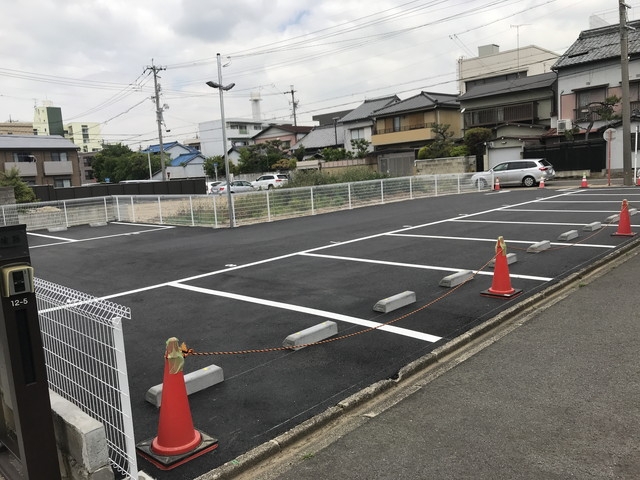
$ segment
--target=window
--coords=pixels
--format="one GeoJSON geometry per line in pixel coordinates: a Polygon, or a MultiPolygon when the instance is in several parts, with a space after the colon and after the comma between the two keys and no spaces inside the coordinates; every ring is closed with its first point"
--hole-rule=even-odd
{"type": "Polygon", "coordinates": [[[399,116],[397,116],[393,118],[393,131],[396,132],[400,131],[401,127],[401,120],[399,116]]]}
{"type": "Polygon", "coordinates": [[[65,152],[51,152],[50,157],[51,155],[51,161],[67,161],[67,153],[65,152]]]}
{"type": "Polygon", "coordinates": [[[351,139],[364,139],[365,137],[365,129],[363,128],[358,128],[350,130],[351,135],[351,139]]]}
{"type": "Polygon", "coordinates": [[[576,93],[576,107],[579,109],[593,103],[598,102],[604,102],[606,97],[606,87],[602,87],[598,88],[578,91],[576,93]]]}
{"type": "Polygon", "coordinates": [[[13,155],[13,161],[16,162],[26,162],[31,163],[36,161],[36,157],[29,152],[14,152],[13,155]]]}
{"type": "Polygon", "coordinates": [[[71,187],[71,180],[69,179],[54,179],[54,187],[57,188],[71,187]]]}
{"type": "Polygon", "coordinates": [[[83,143],[89,143],[89,129],[87,125],[82,125],[81,128],[82,129],[82,133],[83,143]]]}

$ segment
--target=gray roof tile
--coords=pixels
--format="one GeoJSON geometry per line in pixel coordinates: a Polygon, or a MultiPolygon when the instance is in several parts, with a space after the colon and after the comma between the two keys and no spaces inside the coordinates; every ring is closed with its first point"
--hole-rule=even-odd
{"type": "Polygon", "coordinates": [[[409,112],[435,108],[437,106],[453,108],[459,108],[456,94],[450,94],[422,92],[417,95],[382,108],[373,112],[375,116],[382,116],[405,112],[409,112]]]}
{"type": "Polygon", "coordinates": [[[487,97],[509,93],[532,90],[540,88],[549,88],[556,80],[557,74],[554,72],[547,73],[498,82],[479,85],[474,87],[457,98],[462,101],[478,98],[487,97]]]}
{"type": "MultiPolygon", "coordinates": [[[[551,69],[555,70],[582,64],[615,58],[619,58],[621,53],[620,46],[620,34],[619,25],[610,25],[603,27],[582,31],[577,39],[558,60],[551,69]]],[[[629,29],[628,37],[629,53],[631,55],[640,53],[640,21],[634,21],[627,24],[634,29],[629,29]]]]}
{"type": "Polygon", "coordinates": [[[25,135],[0,135],[0,149],[6,150],[9,149],[43,149],[50,150],[54,149],[75,150],[79,148],[71,141],[61,136],[51,135],[53,136],[25,135]]]}
{"type": "Polygon", "coordinates": [[[343,123],[368,119],[374,111],[387,106],[392,103],[400,101],[399,97],[394,95],[390,96],[365,100],[365,102],[339,120],[343,123]]]}

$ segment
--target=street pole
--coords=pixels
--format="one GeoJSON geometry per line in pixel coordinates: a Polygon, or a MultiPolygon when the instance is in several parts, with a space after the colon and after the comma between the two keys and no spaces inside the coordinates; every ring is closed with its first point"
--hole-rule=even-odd
{"type": "Polygon", "coordinates": [[[160,90],[157,78],[157,71],[167,69],[164,67],[156,67],[152,62],[152,66],[147,68],[147,70],[152,70],[154,79],[154,87],[155,97],[154,95],[156,110],[156,117],[158,129],[159,149],[162,173],[162,180],[166,182],[167,178],[164,157],[163,141],[162,136],[162,114],[163,110],[160,106],[160,90]]]}
{"type": "Polygon", "coordinates": [[[232,83],[223,87],[222,80],[222,69],[220,52],[217,55],[218,83],[210,81],[206,82],[207,85],[213,88],[217,88],[219,91],[220,107],[221,118],[222,138],[224,154],[225,170],[228,208],[230,223],[230,228],[235,227],[235,217],[232,198],[230,188],[230,184],[229,161],[227,149],[226,125],[224,111],[224,106],[223,91],[228,91],[236,85],[232,83]]]}
{"type": "Polygon", "coordinates": [[[621,65],[622,109],[622,125],[623,133],[622,137],[623,147],[623,167],[624,185],[629,186],[634,185],[631,161],[631,133],[630,110],[629,73],[628,40],[628,28],[626,23],[627,11],[628,7],[623,0],[619,0],[620,30],[621,65]]]}

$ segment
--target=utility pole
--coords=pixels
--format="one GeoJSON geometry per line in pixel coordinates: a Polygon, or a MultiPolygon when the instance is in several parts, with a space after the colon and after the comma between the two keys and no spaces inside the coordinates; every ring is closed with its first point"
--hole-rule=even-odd
{"type": "Polygon", "coordinates": [[[162,70],[166,70],[166,67],[155,66],[152,58],[152,65],[145,68],[145,71],[150,70],[153,72],[154,80],[154,90],[155,94],[154,97],[156,108],[156,117],[158,129],[159,149],[162,173],[162,180],[167,181],[165,162],[164,161],[164,154],[162,134],[162,127],[163,117],[162,115],[163,109],[160,105],[160,92],[161,88],[158,82],[158,72],[162,70]]]}
{"type": "Polygon", "coordinates": [[[622,126],[623,132],[622,136],[623,148],[623,184],[626,186],[634,185],[631,161],[630,100],[629,83],[629,68],[628,45],[627,11],[628,5],[625,4],[623,0],[619,0],[620,32],[621,66],[622,108],[622,126]]]}
{"type": "Polygon", "coordinates": [[[289,94],[290,93],[292,98],[291,102],[292,104],[293,112],[293,116],[294,126],[297,126],[296,110],[298,103],[295,99],[294,95],[296,91],[294,90],[294,86],[292,85],[290,86],[291,90],[285,93],[289,94]]]}

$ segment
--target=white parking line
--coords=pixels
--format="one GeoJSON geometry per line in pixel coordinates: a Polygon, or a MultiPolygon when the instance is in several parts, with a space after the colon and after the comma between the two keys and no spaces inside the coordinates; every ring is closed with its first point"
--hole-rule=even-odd
{"type": "MultiPolygon", "coordinates": [[[[408,234],[395,233],[388,236],[434,239],[449,240],[470,241],[487,242],[496,243],[497,239],[493,238],[473,238],[467,237],[445,236],[430,235],[408,234]]],[[[616,247],[612,245],[586,244],[582,243],[575,244],[563,242],[550,242],[551,245],[564,246],[596,248],[613,249],[616,247]]],[[[505,238],[506,245],[513,244],[522,244],[531,245],[538,242],[538,240],[534,241],[518,240],[509,239],[505,238]]]]}
{"type": "MultiPolygon", "coordinates": [[[[451,267],[443,267],[428,265],[414,264],[366,259],[360,258],[308,253],[303,253],[300,255],[308,256],[346,261],[376,264],[401,267],[450,272],[457,273],[468,269],[453,268],[451,267]]],[[[554,279],[551,277],[543,277],[535,276],[510,274],[510,277],[515,278],[525,279],[546,282],[554,279]]],[[[475,271],[476,274],[481,275],[493,276],[493,272],[483,271],[475,271]]]]}
{"type": "Polygon", "coordinates": [[[51,239],[54,240],[59,240],[65,242],[65,243],[70,242],[76,242],[77,240],[69,238],[55,236],[36,233],[34,232],[27,232],[27,235],[51,239]]]}
{"type": "Polygon", "coordinates": [[[333,312],[279,302],[253,297],[215,290],[186,285],[176,282],[170,282],[169,286],[204,294],[217,296],[250,303],[292,311],[344,322],[369,328],[377,328],[379,330],[420,340],[433,343],[439,341],[441,337],[390,325],[384,325],[378,322],[362,319],[333,312]]]}
{"type": "Polygon", "coordinates": [[[60,237],[54,237],[41,234],[37,234],[30,232],[26,232],[30,235],[40,236],[53,239],[64,240],[59,242],[30,246],[30,249],[40,248],[67,244],[70,243],[75,243],[92,241],[112,238],[156,232],[156,231],[174,228],[173,226],[162,226],[162,227],[146,230],[135,231],[117,234],[79,239],[67,239],[60,237]]]}

